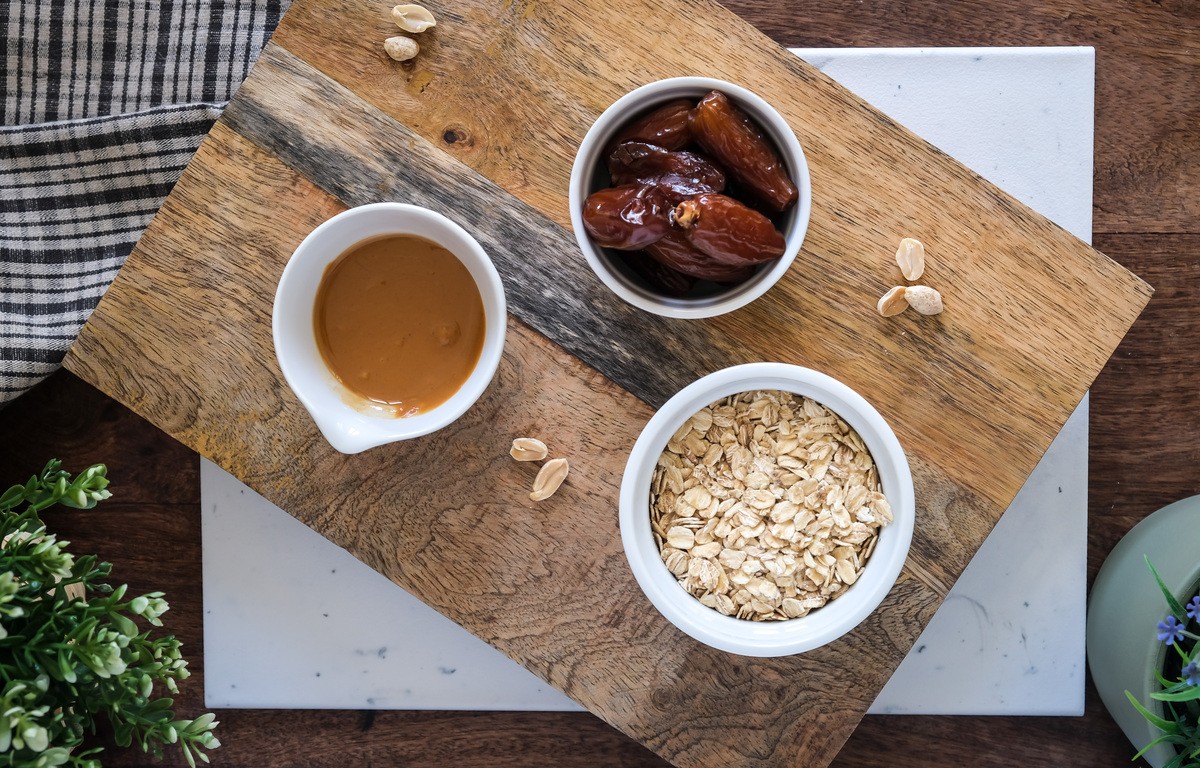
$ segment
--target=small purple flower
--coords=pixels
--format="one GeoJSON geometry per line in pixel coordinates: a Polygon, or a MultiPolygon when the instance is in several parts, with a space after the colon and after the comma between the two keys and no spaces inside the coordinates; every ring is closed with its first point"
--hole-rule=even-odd
{"type": "Polygon", "coordinates": [[[1200,686],[1200,660],[1193,660],[1183,667],[1181,674],[1182,678],[1191,686],[1200,686]]]}
{"type": "Polygon", "coordinates": [[[1184,635],[1184,629],[1175,616],[1172,614],[1167,616],[1165,620],[1158,623],[1157,626],[1158,631],[1157,638],[1166,644],[1170,645],[1183,639],[1184,635]]]}
{"type": "Polygon", "coordinates": [[[1188,617],[1194,620],[1200,621],[1200,595],[1196,595],[1186,606],[1186,613],[1188,617]]]}

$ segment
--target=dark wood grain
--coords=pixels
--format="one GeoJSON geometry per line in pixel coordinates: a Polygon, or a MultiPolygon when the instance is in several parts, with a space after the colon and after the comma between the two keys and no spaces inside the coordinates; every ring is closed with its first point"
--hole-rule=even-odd
{"type": "MultiPolygon", "coordinates": [[[[1143,516],[1175,500],[1200,493],[1200,379],[1197,374],[1200,325],[1200,234],[1145,237],[1133,235],[1100,235],[1097,244],[1154,280],[1159,289],[1092,389],[1091,442],[1089,473],[1092,520],[1099,516],[1143,516]]],[[[1116,541],[1105,541],[1104,552],[1116,541]]]]}
{"type": "MultiPolygon", "coordinates": [[[[1195,373],[1200,361],[1200,336],[1197,332],[1200,170],[1195,110],[1198,76],[1195,11],[1190,1],[1072,3],[1011,0],[987,4],[917,0],[898,2],[844,0],[803,6],[764,1],[728,4],[782,44],[797,45],[1095,44],[1097,48],[1096,230],[1134,234],[1096,238],[1097,247],[1148,278],[1160,290],[1092,389],[1089,578],[1121,534],[1159,505],[1200,491],[1195,373]]],[[[98,459],[109,462],[121,503],[103,516],[113,527],[80,526],[81,517],[59,516],[79,551],[96,551],[117,563],[117,575],[145,585],[166,587],[173,606],[166,623],[182,638],[195,670],[201,646],[197,466],[195,456],[118,404],[62,373],[0,413],[0,483],[24,478],[50,456],[59,455],[77,467],[98,459]],[[140,533],[168,527],[148,545],[140,533]],[[169,512],[154,499],[173,499],[169,512]]],[[[246,767],[377,765],[664,766],[654,755],[590,715],[312,712],[231,710],[221,712],[224,747],[213,754],[216,765],[246,767]]],[[[1087,714],[1082,718],[866,717],[846,744],[835,766],[1124,766],[1132,752],[1088,685],[1087,714]]],[[[199,709],[202,675],[185,687],[181,703],[194,712],[199,709]]],[[[132,767],[152,763],[127,752],[105,763],[132,767]]],[[[182,759],[169,758],[164,765],[184,766],[182,759]]]]}
{"type": "Polygon", "coordinates": [[[3,427],[0,438],[0,487],[23,481],[40,470],[49,458],[60,458],[68,469],[78,470],[96,463],[105,463],[114,479],[113,490],[119,493],[124,504],[194,504],[199,494],[199,466],[190,459],[192,452],[160,430],[145,428],[145,422],[92,387],[66,374],[55,374],[55,384],[37,388],[22,397],[19,404],[0,411],[3,427]]]}

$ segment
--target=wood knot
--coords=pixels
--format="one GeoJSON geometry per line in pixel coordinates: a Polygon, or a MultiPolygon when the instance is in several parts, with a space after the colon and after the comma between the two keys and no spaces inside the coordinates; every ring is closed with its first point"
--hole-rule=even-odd
{"type": "Polygon", "coordinates": [[[470,133],[466,128],[456,125],[451,125],[446,128],[443,133],[443,141],[450,145],[472,146],[474,142],[470,133]]]}

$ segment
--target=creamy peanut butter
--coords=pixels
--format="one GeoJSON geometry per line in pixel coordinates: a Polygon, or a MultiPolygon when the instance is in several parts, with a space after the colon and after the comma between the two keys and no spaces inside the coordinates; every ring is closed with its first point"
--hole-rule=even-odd
{"type": "Polygon", "coordinates": [[[428,240],[410,235],[388,235],[357,244],[328,266],[318,290],[314,310],[314,326],[318,348],[329,370],[353,393],[402,417],[429,411],[449,399],[469,377],[480,357],[486,328],[481,294],[467,268],[450,251],[428,240]]]}

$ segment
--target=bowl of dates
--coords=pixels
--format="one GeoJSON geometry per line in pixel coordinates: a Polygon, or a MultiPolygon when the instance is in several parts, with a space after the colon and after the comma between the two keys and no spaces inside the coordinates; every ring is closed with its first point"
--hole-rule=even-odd
{"type": "Polygon", "coordinates": [[[809,172],[799,141],[785,119],[762,98],[735,84],[709,78],[683,77],[652,82],[628,93],[603,112],[582,141],[572,169],[569,198],[573,229],[583,254],[598,277],[623,300],[646,311],[678,319],[712,317],[741,308],[770,289],[790,267],[800,249],[812,210],[809,172]]]}

